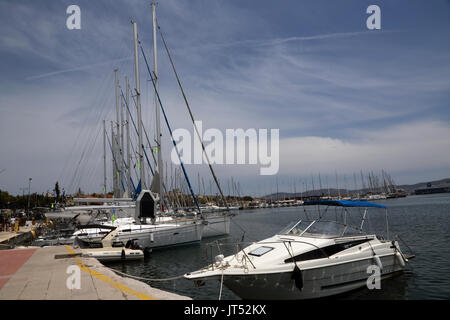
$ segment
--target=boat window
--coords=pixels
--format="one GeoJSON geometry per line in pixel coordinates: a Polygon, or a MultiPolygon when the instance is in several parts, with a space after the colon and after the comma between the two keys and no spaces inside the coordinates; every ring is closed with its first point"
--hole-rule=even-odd
{"type": "Polygon", "coordinates": [[[273,247],[261,246],[263,247],[259,247],[248,253],[249,255],[258,256],[258,257],[263,255],[269,252],[274,249],[273,247]]]}
{"type": "Polygon", "coordinates": [[[291,222],[284,228],[279,232],[277,233],[280,234],[289,234],[290,231],[299,224],[301,223],[301,219],[300,221],[295,221],[291,222]]]}
{"type": "Polygon", "coordinates": [[[297,262],[300,261],[304,261],[317,259],[326,258],[335,254],[342,251],[365,242],[372,240],[373,239],[368,238],[366,239],[362,239],[350,241],[342,243],[336,244],[321,248],[312,250],[287,259],[283,262],[288,263],[295,261],[297,262]]]}
{"type": "Polygon", "coordinates": [[[319,221],[300,221],[296,223],[291,224],[280,233],[284,235],[299,236],[319,238],[333,238],[352,235],[359,235],[363,232],[349,225],[345,225],[335,221],[317,220],[319,221]]]}

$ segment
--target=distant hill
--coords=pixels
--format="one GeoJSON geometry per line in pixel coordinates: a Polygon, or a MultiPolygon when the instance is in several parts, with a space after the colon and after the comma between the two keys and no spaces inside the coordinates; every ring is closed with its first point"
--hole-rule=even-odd
{"type": "MultiPolygon", "coordinates": [[[[363,194],[368,192],[370,190],[366,189],[352,190],[331,188],[329,189],[311,190],[301,193],[292,193],[282,192],[265,195],[261,199],[269,200],[273,200],[294,198],[316,196],[324,196],[328,195],[335,196],[339,195],[344,196],[348,194],[362,193],[363,194]]],[[[445,179],[423,182],[418,183],[409,185],[398,185],[396,189],[402,189],[409,193],[414,193],[415,190],[420,189],[433,187],[434,188],[447,186],[450,186],[450,178],[445,178],[445,179]]]]}
{"type": "Polygon", "coordinates": [[[446,178],[446,179],[437,180],[433,181],[423,182],[411,185],[401,185],[397,187],[403,189],[407,192],[410,193],[410,192],[414,192],[414,190],[421,189],[429,187],[434,187],[449,186],[450,184],[450,178],[446,178]]]}

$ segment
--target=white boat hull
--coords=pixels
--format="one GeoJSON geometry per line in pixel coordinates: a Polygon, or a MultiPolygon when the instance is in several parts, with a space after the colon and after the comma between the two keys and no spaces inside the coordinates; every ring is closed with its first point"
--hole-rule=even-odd
{"type": "Polygon", "coordinates": [[[396,242],[386,241],[381,241],[372,235],[332,238],[312,238],[281,234],[253,244],[235,254],[225,257],[215,256],[216,262],[202,269],[186,274],[185,278],[196,281],[202,281],[210,279],[222,281],[225,286],[243,299],[280,300],[294,300],[320,298],[344,293],[358,288],[365,287],[368,279],[372,282],[379,274],[379,280],[404,270],[406,261],[396,242]]]}
{"type": "Polygon", "coordinates": [[[231,217],[230,215],[222,215],[218,216],[211,216],[206,218],[207,224],[204,229],[203,232],[203,236],[204,238],[209,237],[213,237],[217,236],[226,235],[230,233],[230,229],[231,217]]]}
{"type": "MultiPolygon", "coordinates": [[[[301,290],[296,286],[292,272],[286,272],[282,273],[224,276],[224,284],[232,291],[242,299],[279,300],[294,300],[320,298],[344,293],[349,291],[367,286],[367,280],[371,273],[367,273],[367,267],[375,264],[374,260],[369,258],[360,261],[306,270],[302,270],[303,286],[301,290]]],[[[403,268],[397,261],[395,255],[381,257],[383,268],[381,279],[389,277],[403,270],[403,268]]]]}
{"type": "Polygon", "coordinates": [[[146,249],[156,249],[171,246],[187,244],[201,241],[204,227],[204,224],[200,223],[191,223],[193,224],[188,224],[165,228],[155,227],[148,227],[142,230],[134,230],[130,232],[120,232],[115,240],[121,241],[125,244],[129,240],[135,240],[140,247],[146,249]]]}
{"type": "Polygon", "coordinates": [[[91,258],[95,258],[101,262],[125,261],[135,260],[139,260],[144,258],[144,252],[141,250],[135,250],[124,248],[99,248],[95,249],[82,249],[83,256],[91,258]]]}
{"type": "Polygon", "coordinates": [[[191,219],[185,219],[177,220],[177,223],[184,224],[190,224],[194,221],[198,223],[205,222],[205,226],[203,230],[202,238],[213,237],[219,236],[226,235],[230,233],[230,227],[232,216],[231,214],[209,213],[211,214],[204,214],[202,218],[198,217],[191,219]]]}

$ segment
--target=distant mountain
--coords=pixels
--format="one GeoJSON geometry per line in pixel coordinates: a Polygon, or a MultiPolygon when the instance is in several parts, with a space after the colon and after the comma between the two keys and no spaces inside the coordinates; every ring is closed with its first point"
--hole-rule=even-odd
{"type": "MultiPolygon", "coordinates": [[[[305,197],[316,196],[325,196],[329,195],[334,196],[340,195],[344,197],[349,194],[361,193],[362,194],[367,193],[369,189],[350,190],[344,189],[339,189],[331,188],[329,189],[311,190],[301,193],[294,193],[280,192],[266,195],[260,198],[262,199],[269,200],[275,200],[284,199],[305,197]]],[[[415,190],[420,189],[433,187],[433,188],[445,186],[450,186],[450,178],[445,178],[445,179],[423,182],[418,183],[409,185],[399,185],[395,187],[398,189],[402,189],[408,193],[414,193],[415,190]]]]}
{"type": "Polygon", "coordinates": [[[414,192],[414,190],[432,187],[434,188],[444,186],[449,186],[450,184],[450,178],[446,178],[446,179],[437,180],[433,181],[423,182],[411,185],[401,185],[397,187],[403,189],[407,192],[414,192]]]}

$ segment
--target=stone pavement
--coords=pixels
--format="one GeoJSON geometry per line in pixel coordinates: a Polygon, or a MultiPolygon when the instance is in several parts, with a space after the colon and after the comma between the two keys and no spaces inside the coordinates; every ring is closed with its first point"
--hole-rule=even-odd
{"type": "Polygon", "coordinates": [[[57,246],[41,248],[28,248],[9,250],[0,250],[0,300],[140,300],[189,300],[190,298],[171,293],[151,287],[144,283],[130,278],[122,277],[105,267],[96,259],[73,256],[80,251],[68,246],[57,246]],[[67,258],[55,259],[55,255],[69,255],[73,255],[67,258]],[[71,280],[79,273],[79,282],[71,280]],[[75,271],[77,266],[80,272],[75,271]]]}

